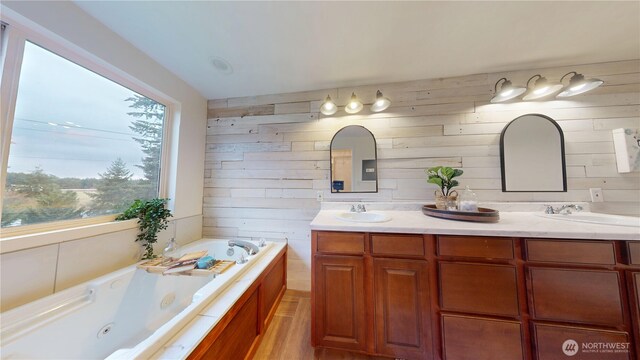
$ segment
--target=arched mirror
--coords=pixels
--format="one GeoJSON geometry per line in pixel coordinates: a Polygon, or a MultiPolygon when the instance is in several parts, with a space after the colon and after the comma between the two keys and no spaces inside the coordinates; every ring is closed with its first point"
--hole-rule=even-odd
{"type": "Polygon", "coordinates": [[[372,133],[367,129],[361,126],[355,125],[351,125],[343,128],[336,133],[331,142],[330,148],[331,184],[331,193],[353,193],[374,192],[378,192],[377,179],[377,157],[376,142],[372,133]]]}
{"type": "Polygon", "coordinates": [[[557,123],[548,116],[537,114],[527,114],[514,119],[503,129],[500,140],[502,180],[502,192],[563,192],[567,191],[563,132],[557,123]]]}

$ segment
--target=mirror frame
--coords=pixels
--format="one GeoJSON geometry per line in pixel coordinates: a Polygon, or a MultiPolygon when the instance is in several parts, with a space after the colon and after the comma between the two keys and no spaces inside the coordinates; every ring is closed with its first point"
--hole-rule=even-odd
{"type": "Polygon", "coordinates": [[[329,176],[330,187],[329,189],[331,194],[339,194],[346,193],[344,194],[361,193],[377,193],[379,189],[378,165],[377,163],[378,159],[377,154],[377,142],[375,137],[371,131],[365,127],[361,125],[348,125],[343,127],[334,134],[331,140],[330,145],[330,157],[329,161],[330,171],[330,178],[329,176]],[[363,129],[368,132],[373,140],[374,150],[374,154],[376,162],[376,172],[375,187],[375,191],[357,191],[343,192],[333,191],[333,186],[332,182],[333,174],[333,168],[331,164],[332,157],[333,145],[334,140],[339,133],[346,128],[352,126],[359,127],[363,129]]]}
{"type": "Polygon", "coordinates": [[[565,149],[564,134],[561,128],[557,123],[557,122],[550,117],[542,114],[534,113],[529,113],[517,117],[508,123],[503,129],[500,136],[500,158],[501,172],[502,192],[567,192],[567,175],[565,153],[565,149]],[[556,127],[560,137],[560,146],[562,169],[562,173],[563,189],[561,190],[506,190],[505,171],[504,146],[504,137],[507,130],[514,122],[526,116],[535,116],[540,117],[548,121],[556,127]]]}

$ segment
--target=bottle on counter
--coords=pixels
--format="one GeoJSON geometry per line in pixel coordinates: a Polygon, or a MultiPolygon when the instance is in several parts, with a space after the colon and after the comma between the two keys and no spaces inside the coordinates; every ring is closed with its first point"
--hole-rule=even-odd
{"type": "Polygon", "coordinates": [[[163,250],[163,256],[166,257],[179,257],[178,254],[179,246],[175,240],[176,239],[172,237],[167,243],[166,247],[163,250]]]}
{"type": "Polygon", "coordinates": [[[477,195],[466,185],[466,189],[462,192],[458,198],[458,210],[461,211],[478,212],[478,204],[477,195]]]}

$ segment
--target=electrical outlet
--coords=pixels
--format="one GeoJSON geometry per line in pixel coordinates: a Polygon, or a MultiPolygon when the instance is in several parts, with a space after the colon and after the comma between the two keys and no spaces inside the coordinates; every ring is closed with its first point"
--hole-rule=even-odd
{"type": "Polygon", "coordinates": [[[594,202],[604,202],[602,190],[601,188],[590,188],[591,201],[594,202]]]}
{"type": "Polygon", "coordinates": [[[318,202],[322,202],[323,200],[323,191],[317,191],[316,198],[316,199],[318,202]]]}

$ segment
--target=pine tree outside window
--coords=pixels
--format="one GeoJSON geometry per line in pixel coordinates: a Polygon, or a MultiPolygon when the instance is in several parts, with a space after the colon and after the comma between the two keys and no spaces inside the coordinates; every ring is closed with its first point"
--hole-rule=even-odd
{"type": "Polygon", "coordinates": [[[5,183],[2,196],[1,228],[6,228],[119,214],[135,199],[148,199],[159,197],[162,152],[167,110],[165,105],[123,86],[32,43],[27,41],[23,53],[14,114],[12,118],[11,137],[5,183]]]}

